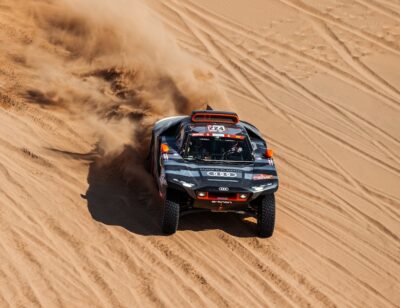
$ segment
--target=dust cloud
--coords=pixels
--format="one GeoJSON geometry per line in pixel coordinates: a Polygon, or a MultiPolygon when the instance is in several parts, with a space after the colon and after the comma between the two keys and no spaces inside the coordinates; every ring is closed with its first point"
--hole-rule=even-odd
{"type": "Polygon", "coordinates": [[[120,151],[126,145],[136,146],[136,136],[141,134],[141,144],[146,146],[151,126],[159,118],[176,114],[186,114],[197,108],[202,108],[208,103],[224,100],[224,95],[220,90],[214,73],[206,65],[183,51],[148,7],[138,0],[92,0],[80,1],[76,0],[18,2],[21,8],[38,28],[36,38],[26,52],[26,60],[36,76],[26,91],[27,98],[50,108],[54,106],[70,112],[72,116],[89,121],[100,141],[100,148],[107,153],[120,151]]]}
{"type": "Polygon", "coordinates": [[[140,172],[147,152],[151,127],[156,120],[163,117],[178,114],[186,114],[195,109],[202,108],[207,104],[224,100],[225,95],[219,89],[216,76],[209,67],[189,55],[180,48],[151,10],[140,0],[67,0],[49,1],[16,1],[14,4],[35,27],[34,39],[24,53],[26,65],[32,72],[32,79],[27,89],[21,89],[28,100],[41,105],[46,108],[55,108],[70,113],[70,116],[89,122],[99,140],[97,150],[101,157],[101,163],[114,165],[116,159],[126,178],[134,178],[133,174],[140,172]]]}

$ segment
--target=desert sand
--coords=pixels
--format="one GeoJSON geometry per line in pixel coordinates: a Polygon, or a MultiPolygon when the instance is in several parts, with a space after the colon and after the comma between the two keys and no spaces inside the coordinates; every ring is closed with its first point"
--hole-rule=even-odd
{"type": "Polygon", "coordinates": [[[400,0],[394,0],[109,0],[0,0],[0,307],[363,307],[400,307],[400,0]],[[255,236],[255,220],[228,214],[200,214],[182,218],[178,232],[172,236],[163,236],[159,229],[160,206],[150,177],[143,168],[150,128],[157,119],[176,114],[186,114],[207,104],[217,109],[232,110],[259,127],[273,150],[280,178],[280,189],[277,194],[277,219],[273,238],[261,239],[255,236]]]}

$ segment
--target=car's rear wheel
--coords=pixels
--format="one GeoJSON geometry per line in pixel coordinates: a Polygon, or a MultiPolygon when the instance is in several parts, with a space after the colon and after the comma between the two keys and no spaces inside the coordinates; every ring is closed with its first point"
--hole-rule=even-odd
{"type": "Polygon", "coordinates": [[[162,229],[163,233],[167,234],[171,234],[175,233],[178,227],[179,219],[179,213],[180,207],[178,203],[172,201],[167,199],[164,205],[164,209],[162,221],[162,229]]]}
{"type": "Polygon", "coordinates": [[[260,237],[271,237],[274,231],[275,221],[275,199],[274,194],[270,194],[264,196],[260,201],[258,205],[257,214],[257,232],[260,237]]]}

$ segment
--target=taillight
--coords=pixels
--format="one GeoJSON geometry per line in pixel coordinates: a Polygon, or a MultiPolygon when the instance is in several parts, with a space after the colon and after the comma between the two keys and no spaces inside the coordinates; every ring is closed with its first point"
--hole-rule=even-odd
{"type": "Polygon", "coordinates": [[[270,158],[274,157],[273,156],[273,151],[270,149],[266,149],[265,154],[264,153],[265,157],[270,158]]]}

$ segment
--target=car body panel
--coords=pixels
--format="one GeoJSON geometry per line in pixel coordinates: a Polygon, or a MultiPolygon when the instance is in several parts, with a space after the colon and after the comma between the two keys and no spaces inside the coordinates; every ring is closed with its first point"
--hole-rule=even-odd
{"type": "Polygon", "coordinates": [[[178,116],[163,119],[155,123],[152,135],[152,140],[149,154],[151,169],[161,197],[165,198],[170,189],[185,196],[186,202],[182,212],[196,208],[215,210],[251,210],[251,203],[262,195],[275,193],[278,189],[279,185],[276,168],[273,159],[264,157],[267,145],[259,131],[251,124],[241,121],[235,124],[223,123],[193,123],[190,116],[178,116]],[[183,158],[182,148],[188,135],[195,133],[211,133],[218,134],[243,134],[250,143],[254,158],[253,162],[197,161],[189,161],[183,158]],[[211,200],[200,200],[197,195],[200,191],[209,193],[211,200]],[[240,193],[249,195],[246,201],[238,201],[233,196],[240,193]],[[165,153],[161,153],[161,144],[167,145],[169,150],[165,153]]]}

